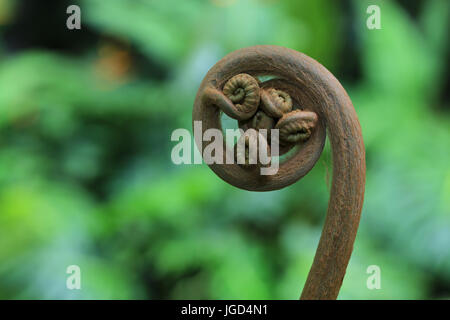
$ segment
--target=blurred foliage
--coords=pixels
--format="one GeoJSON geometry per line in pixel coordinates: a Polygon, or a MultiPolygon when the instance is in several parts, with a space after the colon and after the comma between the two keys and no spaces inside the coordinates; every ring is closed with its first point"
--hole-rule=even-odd
{"type": "Polygon", "coordinates": [[[366,24],[368,1],[297,0],[124,1],[81,0],[82,30],[70,31],[65,28],[65,8],[71,3],[59,0],[57,9],[39,7],[31,1],[0,0],[0,298],[53,299],[207,298],[212,299],[294,299],[299,296],[315,253],[328,200],[331,156],[328,144],[317,166],[301,181],[288,188],[270,193],[255,193],[239,190],[224,183],[206,166],[174,166],[170,159],[172,130],[181,127],[190,128],[192,105],[199,84],[208,69],[229,51],[256,44],[276,44],[299,50],[320,61],[340,79],[353,101],[362,125],[367,154],[367,179],[364,209],[355,248],[340,295],[341,299],[417,299],[450,297],[450,144],[448,86],[448,39],[450,3],[446,0],[414,1],[376,1],[381,8],[382,30],[367,30],[366,24]],[[82,290],[66,290],[66,267],[72,264],[81,266],[82,290]],[[381,290],[366,289],[367,267],[374,264],[381,267],[381,290]]]}

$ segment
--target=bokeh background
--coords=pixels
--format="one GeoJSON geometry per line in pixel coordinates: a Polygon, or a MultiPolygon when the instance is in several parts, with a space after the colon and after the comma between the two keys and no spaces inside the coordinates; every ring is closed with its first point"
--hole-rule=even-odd
{"type": "Polygon", "coordinates": [[[209,68],[230,51],[257,44],[282,45],[305,53],[322,63],[342,82],[353,102],[361,122],[367,154],[367,179],[364,209],[355,247],[339,299],[450,299],[450,215],[449,22],[450,2],[446,0],[409,1],[259,0],[134,0],[38,1],[0,0],[0,299],[296,299],[300,294],[318,242],[328,202],[332,160],[328,143],[317,165],[302,181],[280,191],[261,193],[241,191],[220,180],[206,165],[176,166],[171,161],[171,132],[177,128],[191,129],[192,106],[199,83],[209,68]],[[82,30],[66,29],[66,8],[72,4],[80,5],[82,30]],[[74,264],[80,266],[82,290],[66,289],[66,267],[74,264]],[[381,6],[381,30],[368,30],[366,8],[372,3],[381,6]],[[381,290],[368,290],[366,269],[372,264],[381,267],[381,290]]]}

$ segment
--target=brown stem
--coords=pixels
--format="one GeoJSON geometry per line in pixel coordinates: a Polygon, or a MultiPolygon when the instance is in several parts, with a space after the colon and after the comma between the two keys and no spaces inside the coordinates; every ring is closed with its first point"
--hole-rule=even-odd
{"type": "MultiPolygon", "coordinates": [[[[245,73],[252,76],[271,75],[274,79],[261,84],[262,88],[273,87],[289,94],[297,109],[315,112],[318,117],[317,125],[311,136],[291,158],[282,164],[275,175],[262,177],[253,171],[246,171],[238,165],[228,165],[212,164],[211,169],[224,180],[240,188],[256,191],[265,191],[279,189],[291,184],[303,177],[314,165],[321,153],[325,139],[325,128],[327,127],[333,155],[333,175],[331,193],[325,223],[313,263],[300,299],[336,299],[338,295],[353,248],[362,209],[365,181],[365,154],[360,125],[354,108],[349,97],[337,79],[317,61],[297,51],[277,46],[255,46],[232,52],[216,64],[205,77],[199,89],[193,111],[193,121],[200,120],[203,124],[203,132],[210,128],[221,128],[219,108],[230,113],[235,113],[228,100],[220,96],[220,91],[228,80],[236,74],[245,73]]],[[[198,142],[199,147],[205,146],[198,142]]]]}
{"type": "MultiPolygon", "coordinates": [[[[340,84],[325,68],[316,66],[318,72],[322,77],[326,95],[321,96],[325,99],[321,105],[321,114],[326,120],[333,158],[333,175],[330,199],[324,226],[315,257],[300,299],[336,299],[338,295],[352,251],[360,219],[363,201],[365,184],[365,152],[360,125],[354,108],[350,99],[340,84]]],[[[317,65],[317,62],[310,62],[317,65]]]]}

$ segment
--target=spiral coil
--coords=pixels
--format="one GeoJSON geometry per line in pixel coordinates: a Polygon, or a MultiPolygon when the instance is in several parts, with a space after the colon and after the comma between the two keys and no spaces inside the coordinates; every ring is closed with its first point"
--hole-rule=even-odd
{"type": "MultiPolygon", "coordinates": [[[[319,63],[306,55],[290,49],[276,46],[256,46],[238,50],[229,54],[211,68],[203,80],[198,91],[193,110],[193,121],[201,121],[203,132],[211,128],[222,130],[221,117],[222,112],[239,122],[239,127],[245,130],[279,129],[280,155],[293,151],[291,155],[280,162],[279,170],[273,175],[262,176],[258,170],[252,170],[248,163],[248,153],[245,165],[212,163],[208,165],[220,178],[239,188],[255,191],[267,191],[280,189],[297,181],[309,172],[318,160],[323,149],[327,132],[331,144],[333,159],[333,179],[327,214],[322,234],[311,269],[301,295],[301,299],[336,299],[341,286],[352,250],[359,222],[363,202],[365,179],[365,154],[360,125],[354,108],[349,97],[337,79],[319,63]],[[260,81],[261,76],[270,76],[270,80],[260,81]]],[[[206,146],[206,142],[196,141],[200,151],[206,146]]],[[[223,146],[225,151],[228,147],[224,141],[223,146]]],[[[256,139],[262,139],[260,135],[256,134],[256,139]]]]}

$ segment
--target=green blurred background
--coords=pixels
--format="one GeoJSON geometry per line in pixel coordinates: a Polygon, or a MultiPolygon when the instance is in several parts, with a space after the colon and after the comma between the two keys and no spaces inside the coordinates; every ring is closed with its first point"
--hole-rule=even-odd
{"type": "Polygon", "coordinates": [[[177,128],[191,129],[191,113],[196,91],[207,70],[228,52],[254,44],[277,44],[301,51],[321,62],[342,82],[353,102],[361,122],[367,154],[367,181],[362,221],[339,299],[450,299],[450,213],[449,24],[450,0],[407,1],[263,0],[149,0],[28,1],[0,0],[0,299],[296,299],[300,294],[317,245],[327,206],[332,160],[328,143],[316,167],[301,181],[280,191],[261,193],[241,191],[220,180],[206,165],[176,166],[171,162],[171,132],[177,128]],[[71,4],[80,5],[82,30],[66,29],[66,8],[71,4]],[[381,6],[381,30],[368,30],[366,8],[372,3],[381,6]],[[66,289],[66,267],[80,265],[82,290],[66,289]],[[368,290],[366,267],[377,264],[381,269],[381,290],[368,290]]]}

